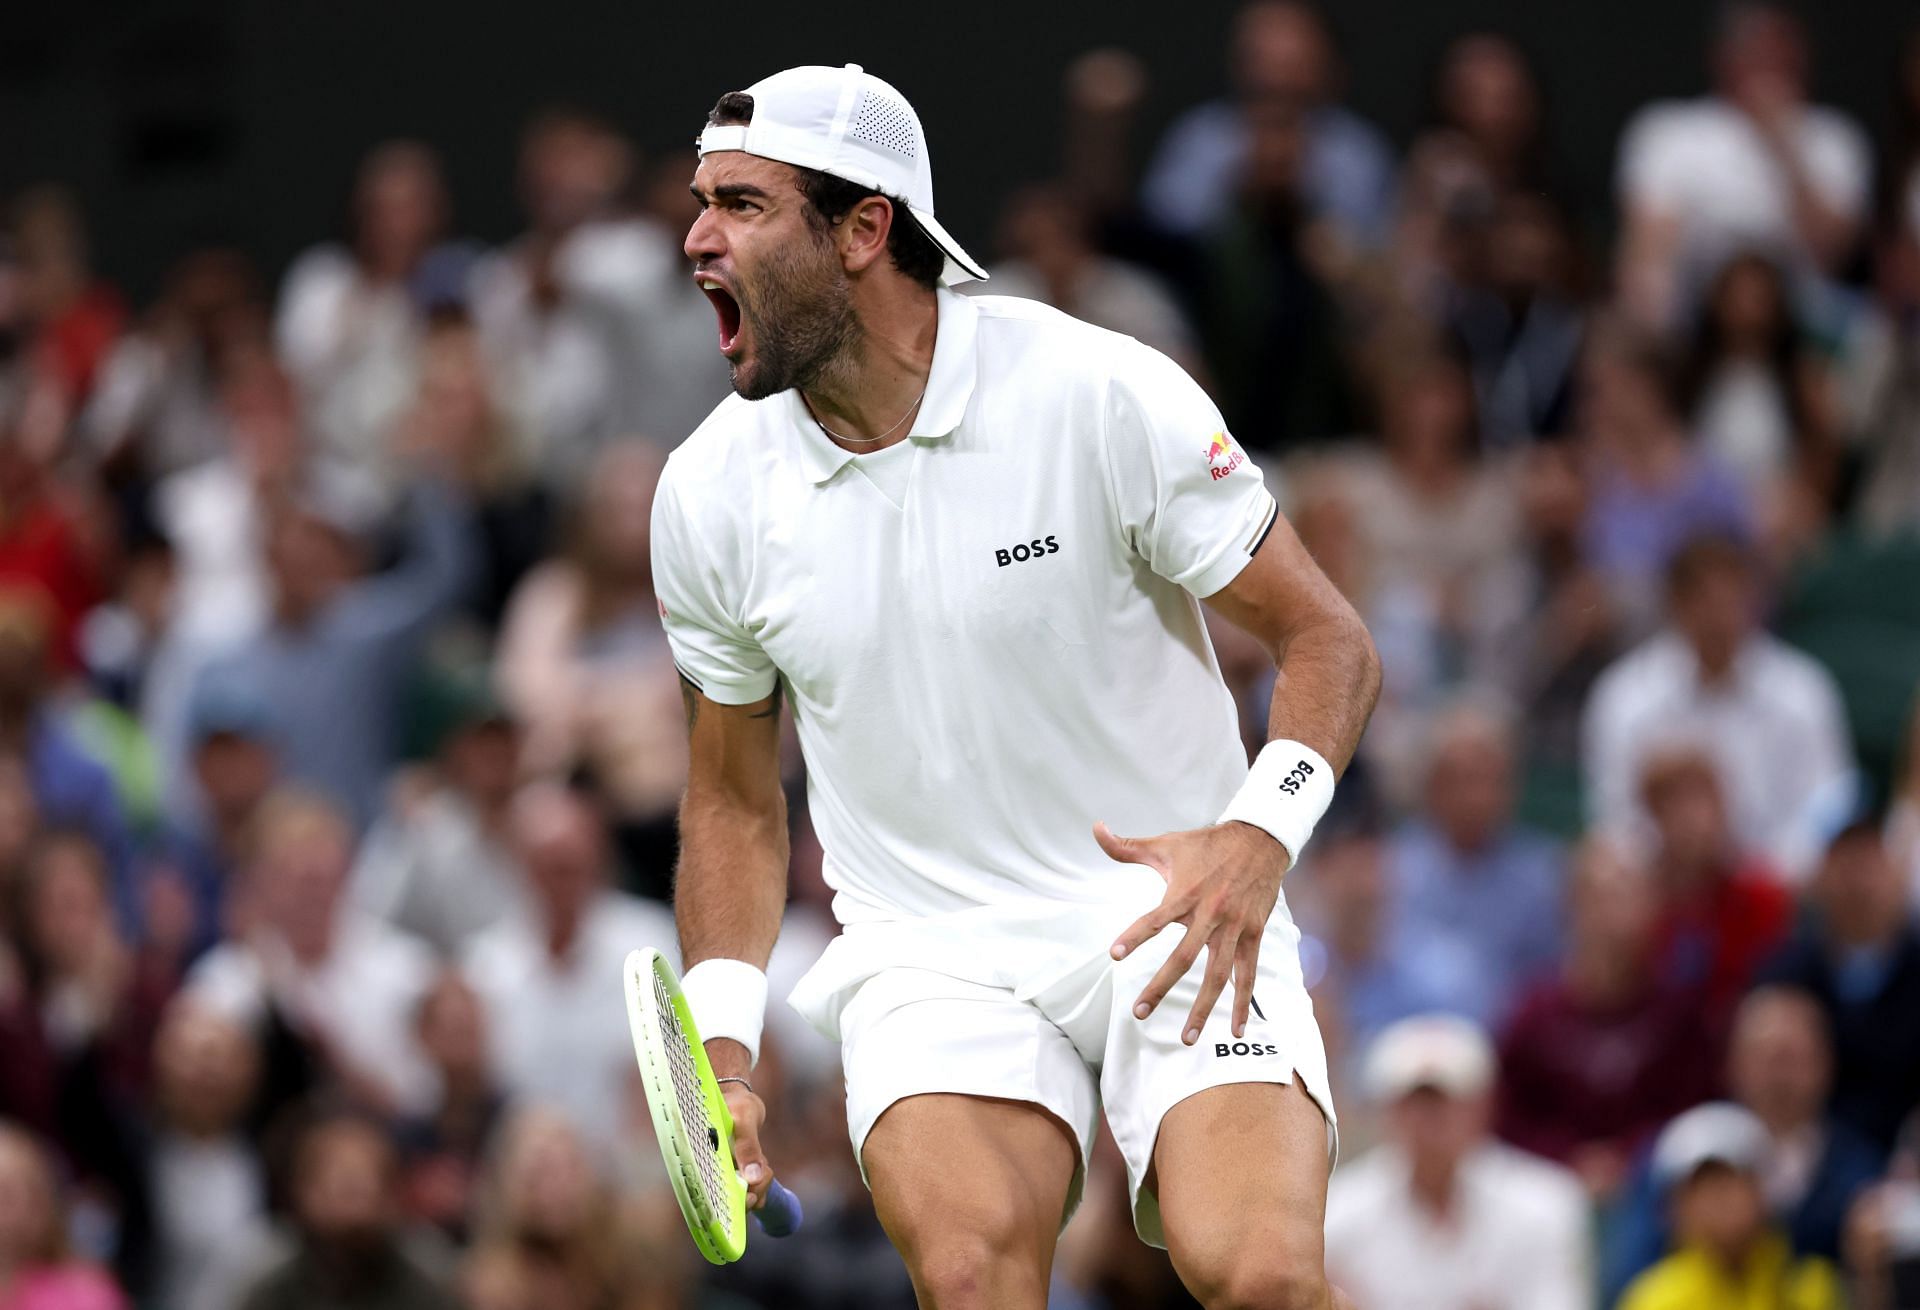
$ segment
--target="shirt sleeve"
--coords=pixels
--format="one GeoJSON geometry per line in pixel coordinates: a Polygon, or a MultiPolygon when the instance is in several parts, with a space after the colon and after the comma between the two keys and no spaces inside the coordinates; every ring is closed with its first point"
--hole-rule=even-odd
{"type": "Polygon", "coordinates": [[[730,598],[728,558],[708,547],[676,483],[671,462],[656,491],[651,522],[652,570],[661,617],[678,669],[705,697],[720,704],[739,705],[760,701],[773,692],[778,672],[766,653],[738,619],[737,602],[730,598]]]}
{"type": "Polygon", "coordinates": [[[1272,526],[1279,509],[1260,472],[1228,432],[1218,410],[1191,377],[1163,354],[1130,342],[1108,389],[1105,455],[1121,531],[1130,547],[1157,573],[1203,599],[1224,587],[1246,566],[1272,526]]]}

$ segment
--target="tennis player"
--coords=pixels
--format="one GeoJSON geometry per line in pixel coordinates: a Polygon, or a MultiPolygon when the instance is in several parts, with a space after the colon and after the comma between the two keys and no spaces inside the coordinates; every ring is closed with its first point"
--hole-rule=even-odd
{"type": "Polygon", "coordinates": [[[1057,1233],[1077,1202],[1102,1107],[1126,1161],[1137,1227],[1208,1307],[1329,1307],[1321,1229],[1334,1126],[1325,1061],[1281,888],[1354,749],[1378,692],[1378,661],[1362,623],[1313,563],[1202,389],[1155,350],[1026,300],[960,296],[947,288],[985,274],[935,219],[928,146],[916,113],[894,87],[852,66],[792,68],[719,100],[702,135],[693,189],[703,208],[684,245],[713,304],[735,391],[670,458],[653,509],[653,558],[664,623],[684,679],[692,748],[676,899],[689,1000],[738,1124],[736,1156],[757,1204],[771,1176],[751,1081],[789,864],[777,710],[789,698],[809,772],[809,803],[843,930],[789,999],[843,1049],[851,1139],[879,1213],[928,1307],[1043,1307],[1057,1233]],[[1249,770],[1199,601],[1263,641],[1279,665],[1268,743],[1249,770]]]}

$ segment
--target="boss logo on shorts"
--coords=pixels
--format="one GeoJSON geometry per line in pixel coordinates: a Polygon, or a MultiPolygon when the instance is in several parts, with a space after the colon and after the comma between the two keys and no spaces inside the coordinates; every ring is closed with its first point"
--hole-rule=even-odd
{"type": "Polygon", "coordinates": [[[1216,1057],[1263,1055],[1278,1055],[1277,1044],[1240,1041],[1230,1043],[1220,1042],[1213,1045],[1216,1057]]]}
{"type": "Polygon", "coordinates": [[[994,551],[998,567],[1005,567],[1012,563],[1025,562],[1059,552],[1061,547],[1053,533],[1044,537],[1016,545],[1009,549],[998,549],[994,551]]]}

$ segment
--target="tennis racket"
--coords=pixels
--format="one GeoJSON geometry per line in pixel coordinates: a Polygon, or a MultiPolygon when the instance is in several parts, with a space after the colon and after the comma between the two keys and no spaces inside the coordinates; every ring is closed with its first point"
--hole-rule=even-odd
{"type": "MultiPolygon", "coordinates": [[[[704,1257],[714,1264],[737,1261],[746,1250],[746,1187],[736,1171],[732,1150],[733,1122],[673,969],[659,950],[649,948],[630,952],[624,964],[624,981],[632,1038],[649,1108],[667,1172],[693,1239],[704,1257]]],[[[774,1237],[788,1236],[800,1226],[803,1212],[797,1196],[774,1180],[758,1217],[763,1231],[774,1237]]]]}

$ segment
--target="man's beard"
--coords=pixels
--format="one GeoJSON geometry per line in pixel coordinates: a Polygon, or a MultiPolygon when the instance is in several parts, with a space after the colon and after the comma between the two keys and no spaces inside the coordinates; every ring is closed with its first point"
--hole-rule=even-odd
{"type": "Polygon", "coordinates": [[[749,336],[751,354],[746,368],[731,364],[731,380],[735,391],[747,400],[758,400],[792,388],[809,388],[842,356],[859,336],[859,325],[852,307],[849,283],[828,243],[814,242],[809,250],[780,252],[752,282],[751,297],[736,296],[749,336]]]}

